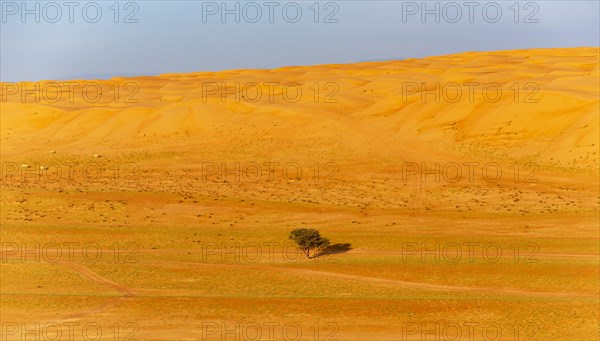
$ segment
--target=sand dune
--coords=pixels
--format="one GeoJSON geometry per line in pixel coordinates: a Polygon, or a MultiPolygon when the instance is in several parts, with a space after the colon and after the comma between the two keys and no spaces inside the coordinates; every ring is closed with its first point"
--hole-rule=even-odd
{"type": "MultiPolygon", "coordinates": [[[[569,48],[470,53],[397,61],[281,68],[276,70],[244,70],[210,73],[170,74],[154,77],[119,78],[103,81],[72,81],[74,101],[65,92],[57,103],[43,102],[46,97],[40,89],[39,104],[31,94],[22,102],[21,93],[3,86],[2,121],[2,154],[6,156],[54,149],[66,151],[85,146],[90,149],[115,146],[150,147],[152,136],[170,137],[168,144],[175,146],[181,142],[180,133],[205,141],[222,138],[225,131],[244,125],[244,132],[250,134],[268,130],[271,138],[282,141],[290,138],[309,139],[318,143],[328,136],[355,147],[366,135],[389,142],[378,146],[385,152],[407,146],[416,146],[499,159],[533,161],[550,165],[595,171],[598,163],[599,117],[598,48],[569,48]],[[88,103],[80,92],[91,82],[94,86],[87,89],[88,97],[94,97],[96,84],[104,89],[103,94],[97,103],[88,103]],[[298,97],[296,84],[300,85],[303,93],[298,97]],[[497,96],[499,86],[503,93],[497,96]]],[[[33,84],[20,83],[19,87],[34,88],[33,84]]],[[[51,82],[40,84],[41,90],[51,82]]]]}
{"type": "MultiPolygon", "coordinates": [[[[407,331],[405,327],[432,322],[444,328],[461,325],[464,340],[592,340],[598,336],[598,192],[600,83],[598,47],[466,53],[398,61],[292,67],[269,70],[238,70],[69,82],[59,85],[70,91],[56,92],[57,82],[1,84],[0,122],[2,267],[0,304],[3,321],[14,322],[13,326],[71,322],[100,324],[104,339],[118,339],[115,322],[121,323],[121,339],[133,329],[135,339],[171,340],[200,339],[205,325],[241,330],[245,323],[296,323],[305,331],[301,340],[421,340],[432,336],[428,330],[407,331]],[[287,257],[289,231],[300,226],[316,227],[334,243],[351,244],[349,252],[291,261],[287,257]],[[462,165],[462,178],[455,182],[438,165],[462,165]],[[459,260],[452,259],[457,245],[478,245],[471,261],[462,247],[459,260]],[[501,165],[502,175],[496,179],[483,176],[486,164],[501,165]],[[101,259],[88,259],[85,246],[93,243],[103,251],[101,259]],[[488,337],[488,325],[503,332],[498,338],[488,337]],[[257,181],[247,166],[263,167],[257,181]],[[321,338],[311,337],[316,321],[321,327],[321,338]],[[472,181],[465,164],[477,163],[472,181]],[[276,245],[269,255],[255,245],[276,245]],[[65,251],[59,261],[48,259],[59,249],[65,251]],[[73,245],[74,259],[66,257],[66,245],[73,245]],[[254,246],[236,259],[240,246],[254,246]],[[224,246],[207,256],[206,246],[224,246]],[[439,251],[449,246],[450,255],[439,251]]],[[[228,337],[213,334],[201,339],[222,340],[228,337]]],[[[21,340],[17,332],[6,340],[21,340]]]]}

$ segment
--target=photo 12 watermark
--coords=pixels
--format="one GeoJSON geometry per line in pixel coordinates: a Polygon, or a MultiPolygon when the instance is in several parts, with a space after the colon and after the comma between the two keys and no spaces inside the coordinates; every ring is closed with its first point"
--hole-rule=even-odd
{"type": "Polygon", "coordinates": [[[0,324],[0,339],[8,341],[40,340],[55,341],[77,341],[81,340],[90,341],[110,340],[119,341],[141,341],[138,337],[139,325],[134,322],[115,322],[111,324],[92,322],[85,322],[87,323],[73,321],[49,322],[40,323],[34,322],[20,322],[2,321],[0,324]]]}
{"type": "Polygon", "coordinates": [[[536,24],[540,22],[539,16],[540,10],[539,2],[527,1],[516,2],[502,1],[497,2],[491,1],[421,1],[417,2],[409,1],[402,1],[401,18],[402,23],[447,23],[451,24],[462,23],[486,23],[493,24],[505,21],[517,24],[536,24]]]}
{"type": "Polygon", "coordinates": [[[337,337],[339,331],[339,327],[337,323],[326,323],[316,322],[309,326],[304,326],[299,323],[293,322],[284,323],[273,321],[266,322],[247,322],[243,323],[235,322],[201,322],[200,329],[202,337],[198,340],[204,341],[221,340],[260,341],[299,341],[303,340],[316,341],[343,341],[337,337]]]}
{"type": "Polygon", "coordinates": [[[291,1],[265,1],[261,2],[249,1],[222,1],[218,2],[206,1],[202,1],[202,10],[201,8],[202,23],[248,23],[252,24],[261,23],[285,23],[292,24],[306,22],[317,24],[336,24],[340,22],[340,2],[331,2],[333,1],[319,2],[315,1],[311,2],[301,1],[297,2],[291,1]]]}
{"type": "Polygon", "coordinates": [[[138,2],[128,1],[96,1],[0,1],[0,12],[1,22],[4,24],[11,23],[34,24],[47,23],[53,24],[60,23],[84,23],[93,24],[103,22],[108,22],[118,24],[136,24],[140,22],[140,6],[138,2]]]}
{"type": "Polygon", "coordinates": [[[243,102],[250,103],[297,103],[301,101],[308,101],[325,104],[334,103],[339,103],[339,99],[335,97],[339,91],[339,85],[334,82],[328,82],[324,83],[314,82],[309,84],[270,82],[250,82],[246,83],[236,82],[202,82],[202,102],[205,103],[217,100],[223,103],[239,103],[243,102]]]}
{"type": "Polygon", "coordinates": [[[402,242],[402,263],[412,262],[431,263],[475,263],[478,259],[486,263],[495,264],[504,259],[514,263],[534,264],[540,261],[536,256],[539,250],[539,244],[532,242],[503,244],[496,242],[466,241],[468,242],[402,242]]]}
{"type": "Polygon", "coordinates": [[[3,103],[11,102],[32,103],[44,103],[49,104],[69,102],[68,103],[84,102],[92,104],[101,103],[119,103],[132,104],[139,103],[137,96],[140,88],[138,83],[131,81],[122,82],[114,81],[104,81],[100,82],[90,81],[85,81],[81,82],[75,81],[58,82],[54,81],[45,81],[43,82],[24,82],[16,83],[4,82],[0,83],[0,101],[3,103]]]}
{"type": "Polygon", "coordinates": [[[530,321],[524,322],[517,321],[511,324],[505,324],[497,322],[461,321],[407,321],[402,323],[402,341],[424,340],[447,341],[498,341],[502,340],[519,341],[534,341],[536,335],[540,329],[538,324],[530,321]]]}
{"type": "Polygon", "coordinates": [[[539,165],[530,162],[524,164],[516,162],[513,165],[505,167],[504,172],[502,166],[495,162],[480,163],[478,162],[465,162],[461,163],[455,162],[403,162],[400,169],[402,182],[419,181],[422,183],[431,182],[440,183],[444,182],[449,183],[467,182],[472,183],[476,181],[482,180],[489,183],[496,183],[502,179],[504,175],[511,175],[510,179],[516,183],[537,183],[540,181],[535,177],[539,170],[539,165]]]}
{"type": "Polygon", "coordinates": [[[66,262],[76,262],[95,263],[100,261],[118,264],[119,263],[138,263],[139,244],[132,242],[121,243],[115,242],[107,245],[106,243],[102,244],[95,242],[82,243],[78,242],[56,242],[32,243],[3,241],[1,244],[1,255],[3,263],[12,262],[18,262],[22,263],[29,262],[45,262],[49,263],[66,262]]]}
{"type": "Polygon", "coordinates": [[[335,263],[339,261],[335,257],[336,254],[348,251],[350,248],[349,244],[334,244],[322,249],[315,249],[310,256],[306,256],[306,252],[301,251],[298,246],[292,243],[266,242],[223,242],[219,243],[213,242],[201,242],[199,252],[202,263],[234,263],[238,264],[261,263],[297,263],[309,261],[319,263],[335,263]]]}
{"type": "MultiPolygon", "coordinates": [[[[108,182],[118,184],[137,184],[139,180],[139,167],[136,163],[130,162],[125,163],[109,162],[41,161],[13,162],[8,161],[1,164],[0,182],[8,183],[35,184],[81,183],[96,184],[108,182]]],[[[93,154],[93,158],[101,158],[101,154],[93,154]]],[[[50,151],[53,155],[56,151],[50,151]]]]}
{"type": "Polygon", "coordinates": [[[251,161],[249,162],[202,162],[200,166],[201,170],[200,178],[202,183],[250,183],[262,181],[267,182],[278,182],[282,181],[290,183],[294,183],[299,181],[314,182],[316,183],[333,181],[339,170],[337,163],[333,162],[306,164],[301,164],[297,162],[288,162],[284,163],[274,162],[259,162],[251,161]]]}
{"type": "Polygon", "coordinates": [[[503,99],[507,99],[517,103],[535,104],[539,103],[539,85],[534,82],[515,82],[503,85],[497,82],[489,82],[485,83],[475,82],[464,82],[460,83],[456,82],[404,82],[401,84],[402,98],[403,103],[415,102],[426,103],[457,103],[463,101],[470,103],[475,103],[482,100],[488,103],[496,103],[503,99]]]}

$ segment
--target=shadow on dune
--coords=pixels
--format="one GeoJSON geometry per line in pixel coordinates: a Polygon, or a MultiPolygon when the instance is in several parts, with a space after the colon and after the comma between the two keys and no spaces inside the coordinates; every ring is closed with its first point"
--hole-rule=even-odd
{"type": "Polygon", "coordinates": [[[351,244],[349,243],[337,243],[339,244],[334,244],[322,250],[311,258],[316,258],[322,256],[334,254],[344,253],[349,251],[352,250],[351,244]]]}

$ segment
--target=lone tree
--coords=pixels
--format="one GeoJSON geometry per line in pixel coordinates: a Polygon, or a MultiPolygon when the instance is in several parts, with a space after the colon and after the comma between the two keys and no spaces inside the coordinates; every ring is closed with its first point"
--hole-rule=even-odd
{"type": "Polygon", "coordinates": [[[314,249],[321,250],[326,248],[330,245],[330,241],[326,238],[321,237],[319,232],[315,229],[308,228],[298,228],[291,231],[289,238],[295,242],[298,248],[304,252],[307,258],[310,258],[310,252],[314,249]]]}

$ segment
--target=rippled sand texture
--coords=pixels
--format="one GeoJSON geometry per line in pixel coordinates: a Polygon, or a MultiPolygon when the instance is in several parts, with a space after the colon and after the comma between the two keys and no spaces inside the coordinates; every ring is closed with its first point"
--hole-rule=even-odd
{"type": "Polygon", "coordinates": [[[66,323],[99,324],[104,339],[113,340],[116,332],[146,340],[225,339],[226,329],[252,340],[251,324],[256,323],[263,338],[281,340],[287,327],[299,328],[302,340],[421,340],[422,335],[456,340],[493,339],[500,329],[498,340],[593,340],[598,337],[599,313],[599,52],[598,48],[569,48],[467,53],[399,61],[167,75],[65,83],[58,94],[55,82],[2,84],[0,155],[2,159],[2,240],[1,313],[5,340],[19,340],[25,326],[60,324],[67,333],[66,323]],[[335,244],[352,245],[310,260],[296,257],[286,238],[290,230],[298,226],[315,227],[335,244]],[[20,96],[39,85],[39,93],[20,96]]]}

